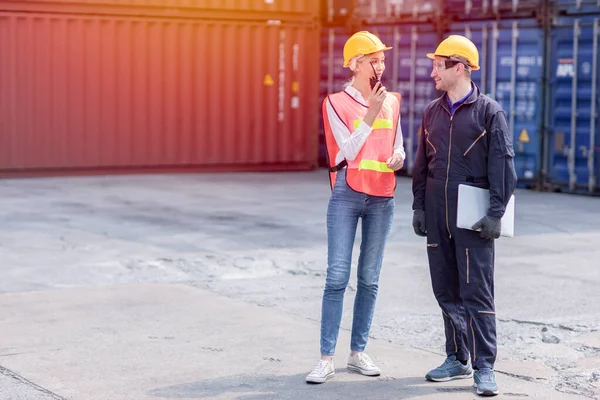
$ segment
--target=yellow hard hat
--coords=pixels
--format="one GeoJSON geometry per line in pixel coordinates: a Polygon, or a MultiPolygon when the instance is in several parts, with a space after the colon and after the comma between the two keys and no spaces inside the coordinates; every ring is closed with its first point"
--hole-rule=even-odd
{"type": "Polygon", "coordinates": [[[382,42],[377,36],[367,31],[359,31],[351,36],[346,42],[343,49],[344,63],[343,67],[348,67],[352,58],[361,55],[371,54],[379,51],[388,50],[392,48],[385,45],[382,42]]]}
{"type": "Polygon", "coordinates": [[[427,57],[434,60],[434,56],[439,56],[465,60],[472,70],[476,70],[480,69],[479,62],[479,54],[475,45],[466,37],[459,35],[451,35],[441,42],[435,51],[435,53],[428,53],[427,57]]]}

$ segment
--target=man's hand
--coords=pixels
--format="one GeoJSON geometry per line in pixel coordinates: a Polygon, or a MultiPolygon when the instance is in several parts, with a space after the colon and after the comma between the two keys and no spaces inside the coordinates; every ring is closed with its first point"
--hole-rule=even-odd
{"type": "Polygon", "coordinates": [[[427,232],[425,224],[425,211],[423,210],[415,210],[413,215],[413,219],[412,223],[415,234],[419,236],[425,237],[427,236],[427,232]]]}
{"type": "Polygon", "coordinates": [[[488,216],[486,216],[473,225],[472,230],[481,230],[480,235],[482,237],[490,240],[499,238],[501,231],[501,219],[488,216]]]}
{"type": "Polygon", "coordinates": [[[387,163],[387,167],[395,171],[397,171],[402,168],[404,163],[404,159],[401,154],[394,154],[393,156],[389,158],[386,162],[387,163]]]}

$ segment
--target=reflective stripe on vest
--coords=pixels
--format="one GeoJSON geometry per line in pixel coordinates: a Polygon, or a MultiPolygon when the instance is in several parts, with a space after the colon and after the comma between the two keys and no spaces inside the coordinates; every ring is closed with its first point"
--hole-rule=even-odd
{"type": "Polygon", "coordinates": [[[381,172],[394,172],[393,170],[387,167],[387,163],[373,160],[368,160],[364,159],[360,161],[358,170],[369,170],[381,172]]]}
{"type": "Polygon", "coordinates": [[[346,181],[353,190],[370,195],[384,197],[393,197],[396,184],[394,171],[388,167],[386,162],[393,154],[393,149],[399,115],[401,96],[397,93],[389,93],[380,112],[377,116],[372,126],[372,131],[354,160],[345,160],[337,167],[335,163],[336,157],[340,151],[328,120],[326,101],[329,101],[336,114],[352,133],[357,129],[368,111],[368,107],[360,103],[344,91],[327,96],[322,105],[327,153],[330,167],[331,189],[335,186],[336,170],[346,165],[346,181]]]}
{"type": "MultiPolygon", "coordinates": [[[[392,129],[394,124],[392,123],[394,122],[390,119],[376,119],[372,125],[372,129],[385,129],[387,128],[392,129]]],[[[363,120],[361,119],[359,120],[354,120],[353,123],[354,129],[355,131],[363,120]]]]}

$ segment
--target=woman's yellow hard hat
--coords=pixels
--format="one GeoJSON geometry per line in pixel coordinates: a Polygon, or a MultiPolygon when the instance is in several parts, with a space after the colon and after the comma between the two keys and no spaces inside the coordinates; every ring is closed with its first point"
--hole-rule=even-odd
{"type": "Polygon", "coordinates": [[[353,58],[359,55],[365,55],[374,53],[380,51],[388,50],[392,48],[385,45],[382,42],[377,36],[367,31],[359,31],[351,36],[346,42],[343,49],[344,63],[343,67],[348,67],[352,58],[353,58]]]}

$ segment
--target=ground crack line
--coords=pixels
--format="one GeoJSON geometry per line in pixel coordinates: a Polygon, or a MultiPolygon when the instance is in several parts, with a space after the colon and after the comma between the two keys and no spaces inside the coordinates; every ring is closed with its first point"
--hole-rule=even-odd
{"type": "Polygon", "coordinates": [[[573,327],[561,324],[545,323],[544,322],[528,321],[513,319],[501,319],[497,319],[501,322],[511,322],[524,325],[530,325],[546,327],[550,327],[558,329],[565,330],[573,332],[579,332],[583,333],[588,332],[593,332],[596,330],[592,327],[581,325],[576,325],[576,327],[573,327]]]}
{"type": "Polygon", "coordinates": [[[537,382],[540,380],[547,380],[544,378],[537,378],[524,375],[521,375],[495,369],[496,372],[515,378],[531,382],[537,382]]]}
{"type": "Polygon", "coordinates": [[[1,366],[0,367],[0,374],[10,377],[19,381],[41,392],[50,396],[56,400],[67,400],[67,399],[56,394],[32,382],[10,370],[1,366]]]}

